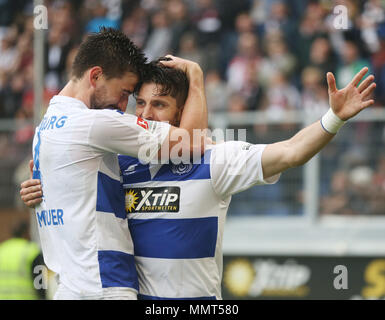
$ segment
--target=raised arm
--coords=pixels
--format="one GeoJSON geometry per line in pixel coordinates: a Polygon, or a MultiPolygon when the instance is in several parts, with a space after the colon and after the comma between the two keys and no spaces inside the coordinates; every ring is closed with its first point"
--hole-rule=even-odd
{"type": "Polygon", "coordinates": [[[324,115],[321,120],[314,123],[303,129],[296,134],[291,139],[268,145],[264,151],[262,157],[262,164],[264,177],[268,178],[289,168],[302,165],[312,158],[316,154],[333,138],[338,130],[346,121],[374,103],[370,97],[376,86],[373,75],[368,76],[365,80],[360,82],[368,71],[366,67],[357,73],[353,79],[345,88],[338,90],[336,86],[336,81],[334,75],[329,72],[327,76],[330,110],[324,115]]]}
{"type": "Polygon", "coordinates": [[[199,65],[195,62],[169,55],[168,54],[169,61],[161,61],[161,63],[168,67],[177,68],[181,69],[186,72],[189,82],[189,92],[184,106],[179,128],[171,127],[169,135],[169,145],[170,151],[176,144],[180,143],[177,137],[187,137],[190,139],[183,139],[187,145],[183,146],[191,151],[196,151],[201,154],[204,152],[204,148],[205,138],[202,136],[198,141],[194,141],[194,130],[202,130],[207,129],[208,123],[207,105],[204,87],[204,79],[202,70],[199,65]]]}

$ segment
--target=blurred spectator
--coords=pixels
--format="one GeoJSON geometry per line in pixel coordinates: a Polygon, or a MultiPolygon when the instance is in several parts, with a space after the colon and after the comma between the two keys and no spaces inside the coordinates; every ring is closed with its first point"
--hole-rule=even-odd
{"type": "MultiPolygon", "coordinates": [[[[351,80],[357,72],[366,66],[370,68],[370,64],[367,60],[362,58],[358,47],[355,42],[350,40],[346,40],[342,54],[342,64],[338,66],[336,75],[337,87],[342,88],[346,86],[351,80]]],[[[367,77],[365,75],[364,79],[367,77]]]]}
{"type": "Polygon", "coordinates": [[[325,37],[318,37],[314,39],[311,45],[309,55],[309,61],[308,65],[319,68],[323,78],[327,78],[326,77],[327,72],[335,72],[336,68],[336,57],[333,51],[327,38],[325,37]]]}
{"type": "Polygon", "coordinates": [[[14,228],[12,238],[5,241],[0,244],[0,300],[28,300],[45,299],[45,290],[42,281],[34,281],[36,276],[40,273],[40,277],[42,277],[42,268],[34,269],[39,266],[44,267],[43,258],[39,248],[35,243],[30,241],[29,232],[29,224],[26,222],[21,222],[14,228]],[[35,286],[39,283],[40,287],[35,286]]]}
{"type": "Polygon", "coordinates": [[[248,108],[246,99],[245,98],[245,97],[238,93],[233,93],[230,97],[229,99],[228,110],[231,113],[236,113],[240,112],[247,111],[248,108]]]}
{"type": "Polygon", "coordinates": [[[196,0],[196,7],[195,11],[192,16],[192,21],[196,31],[197,35],[197,40],[199,48],[204,50],[206,55],[207,67],[211,69],[218,68],[218,48],[220,39],[220,35],[222,24],[217,6],[215,4],[214,0],[196,0]]]}
{"type": "Polygon", "coordinates": [[[268,19],[264,22],[264,34],[267,35],[278,32],[282,33],[286,42],[291,44],[297,40],[296,37],[296,24],[294,19],[289,13],[289,8],[287,3],[283,0],[275,0],[271,3],[269,15],[268,19]]]}
{"type": "Polygon", "coordinates": [[[63,36],[60,29],[57,27],[53,26],[49,31],[47,47],[47,54],[45,82],[47,89],[51,90],[56,93],[60,91],[64,84],[64,75],[66,58],[68,53],[69,47],[69,39],[64,37],[63,36]]]}
{"type": "Polygon", "coordinates": [[[275,71],[272,76],[267,89],[265,98],[264,107],[268,112],[273,119],[282,119],[283,111],[288,111],[298,109],[300,106],[300,96],[299,92],[296,87],[291,84],[283,72],[275,71]]]}
{"type": "Polygon", "coordinates": [[[385,154],[383,154],[379,157],[376,169],[376,171],[373,176],[373,190],[371,204],[371,213],[374,215],[383,215],[385,212],[385,154]]]}
{"type": "Polygon", "coordinates": [[[372,183],[373,175],[373,169],[366,165],[360,165],[362,166],[357,166],[351,169],[349,173],[349,179],[351,192],[351,196],[349,201],[349,205],[356,214],[363,215],[370,215],[374,213],[371,210],[370,202],[373,195],[372,193],[373,189],[372,183]]]}
{"type": "Polygon", "coordinates": [[[205,58],[204,53],[197,47],[197,43],[195,35],[192,33],[185,33],[180,40],[180,46],[178,56],[195,62],[199,64],[204,72],[207,70],[207,62],[205,58]]]}
{"type": "Polygon", "coordinates": [[[172,54],[177,55],[179,54],[180,47],[181,41],[184,35],[188,32],[192,32],[192,25],[190,21],[188,16],[189,12],[187,6],[183,0],[169,0],[167,4],[167,12],[169,17],[171,21],[171,34],[172,34],[169,47],[172,54]]]}
{"type": "Polygon", "coordinates": [[[141,7],[136,7],[129,16],[124,19],[122,23],[122,30],[138,47],[143,48],[144,45],[147,38],[147,34],[149,29],[149,19],[145,10],[141,7]]]}
{"type": "Polygon", "coordinates": [[[116,17],[112,18],[107,16],[108,10],[106,6],[106,2],[99,0],[87,0],[86,4],[88,8],[92,13],[92,18],[87,24],[85,30],[87,33],[98,32],[101,26],[109,27],[114,28],[119,28],[119,21],[116,17]]]}
{"type": "Polygon", "coordinates": [[[294,53],[295,51],[299,64],[300,70],[309,64],[311,50],[310,49],[314,40],[320,36],[326,34],[327,29],[324,23],[323,24],[325,14],[323,8],[320,3],[314,2],[309,2],[306,7],[305,13],[299,22],[298,34],[296,40],[289,42],[294,53]]]}
{"type": "Polygon", "coordinates": [[[259,67],[258,72],[258,76],[259,80],[262,85],[267,86],[271,81],[271,77],[277,72],[284,74],[286,78],[290,79],[293,74],[295,70],[296,64],[296,60],[294,56],[289,52],[285,42],[280,32],[270,33],[271,34],[266,35],[264,44],[265,48],[266,56],[262,60],[259,67]]]}
{"type": "Polygon", "coordinates": [[[220,63],[219,68],[222,76],[225,76],[225,71],[228,65],[237,52],[236,50],[240,35],[244,33],[255,33],[255,27],[252,18],[247,12],[243,12],[236,16],[235,22],[235,26],[234,30],[230,29],[223,32],[221,38],[219,58],[220,63]]]}
{"type": "Polygon", "coordinates": [[[18,57],[18,52],[16,47],[17,35],[17,30],[15,26],[8,29],[6,34],[1,42],[0,55],[0,72],[6,73],[10,72],[15,65],[18,57]]]}
{"type": "Polygon", "coordinates": [[[172,35],[171,30],[169,25],[169,21],[166,12],[163,10],[159,10],[152,15],[151,20],[151,26],[152,30],[149,35],[148,39],[144,48],[144,51],[147,57],[150,61],[156,59],[169,53],[169,47],[171,40],[172,35]]]}
{"type": "Polygon", "coordinates": [[[377,88],[375,92],[376,98],[376,105],[383,106],[385,105],[385,31],[384,34],[380,36],[379,41],[379,50],[375,53],[372,56],[371,62],[373,67],[373,71],[376,77],[377,88]]]}
{"type": "Polygon", "coordinates": [[[220,111],[227,111],[227,105],[229,102],[229,94],[226,82],[222,80],[218,71],[214,70],[211,70],[206,73],[205,80],[205,84],[207,104],[209,113],[220,111]]]}
{"type": "Polygon", "coordinates": [[[4,0],[0,1],[0,27],[8,27],[14,22],[18,12],[23,12],[25,6],[31,1],[27,0],[4,0]]]}
{"type": "Polygon", "coordinates": [[[238,15],[243,12],[245,13],[249,13],[251,9],[251,4],[252,0],[239,0],[235,1],[221,0],[214,0],[216,7],[218,11],[221,23],[221,34],[227,30],[233,30],[236,23],[235,21],[238,15]]]}
{"type": "Polygon", "coordinates": [[[1,90],[2,100],[3,105],[2,116],[6,118],[14,118],[22,104],[23,93],[25,80],[24,79],[24,75],[21,73],[16,73],[9,79],[9,83],[1,90]]]}
{"type": "Polygon", "coordinates": [[[315,67],[308,67],[303,70],[301,77],[302,82],[301,99],[301,103],[302,107],[306,112],[315,114],[321,117],[329,109],[328,90],[325,84],[323,73],[322,74],[321,70],[315,67]]]}
{"type": "Polygon", "coordinates": [[[360,18],[361,36],[367,47],[370,52],[373,53],[377,52],[380,48],[380,42],[377,31],[377,26],[385,21],[385,10],[382,3],[381,6],[381,0],[369,0],[364,3],[364,10],[360,18]]]}
{"type": "Polygon", "coordinates": [[[221,29],[221,23],[218,10],[213,0],[196,0],[196,10],[192,18],[192,20],[194,23],[198,34],[199,44],[200,47],[211,45],[215,43],[219,40],[219,33],[221,29]]]}
{"type": "MultiPolygon", "coordinates": [[[[262,105],[262,109],[266,111],[268,119],[275,121],[284,121],[286,116],[285,111],[295,110],[300,107],[301,98],[299,92],[295,86],[290,83],[285,75],[279,71],[273,72],[273,74],[264,94],[262,105]]],[[[295,124],[286,122],[278,125],[282,132],[286,132],[295,128],[295,124]]],[[[260,125],[254,128],[258,136],[261,135],[267,134],[268,126],[260,125]]],[[[278,141],[282,139],[275,139],[278,141]]]]}
{"type": "Polygon", "coordinates": [[[350,199],[349,194],[349,177],[347,172],[342,170],[334,172],[331,183],[330,195],[326,196],[321,199],[321,206],[320,210],[321,214],[328,214],[349,215],[358,214],[350,208],[349,203],[350,199]]]}
{"type": "Polygon", "coordinates": [[[271,4],[271,1],[267,0],[253,0],[251,6],[250,11],[250,15],[255,25],[259,26],[264,25],[268,17],[268,13],[270,12],[270,8],[269,4],[271,4]]]}
{"type": "Polygon", "coordinates": [[[248,75],[248,70],[253,70],[257,71],[261,58],[258,46],[258,40],[256,35],[252,33],[248,32],[240,35],[237,46],[237,52],[235,56],[231,61],[228,67],[227,72],[227,80],[230,90],[240,92],[247,89],[247,85],[248,75]]]}
{"type": "Polygon", "coordinates": [[[73,46],[69,51],[65,62],[65,71],[63,81],[66,82],[70,79],[71,75],[71,71],[73,62],[77,53],[78,48],[77,46],[73,46]]]}

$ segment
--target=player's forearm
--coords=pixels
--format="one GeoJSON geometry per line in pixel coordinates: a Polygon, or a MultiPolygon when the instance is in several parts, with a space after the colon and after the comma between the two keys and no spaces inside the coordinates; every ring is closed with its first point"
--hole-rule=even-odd
{"type": "Polygon", "coordinates": [[[195,129],[206,129],[208,120],[206,99],[204,87],[204,82],[203,73],[199,65],[195,64],[195,65],[189,67],[187,71],[187,75],[189,79],[189,91],[183,111],[180,123],[180,127],[188,131],[192,138],[194,128],[195,129]]]}
{"type": "Polygon", "coordinates": [[[318,121],[300,131],[290,139],[267,145],[262,155],[262,165],[263,173],[265,180],[290,168],[302,165],[312,158],[317,153],[333,138],[332,134],[326,132],[322,127],[319,121],[318,121]]]}
{"type": "Polygon", "coordinates": [[[290,139],[288,141],[288,146],[290,150],[290,157],[289,166],[294,167],[299,166],[304,164],[308,161],[316,154],[321,151],[324,146],[330,142],[334,135],[327,132],[322,128],[320,121],[314,123],[303,129],[290,139]]]}

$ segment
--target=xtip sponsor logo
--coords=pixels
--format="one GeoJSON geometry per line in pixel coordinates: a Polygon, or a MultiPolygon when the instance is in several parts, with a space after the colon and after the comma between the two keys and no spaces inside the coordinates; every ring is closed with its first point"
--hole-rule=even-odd
{"type": "Polygon", "coordinates": [[[149,188],[133,188],[126,190],[125,199],[125,207],[127,213],[137,213],[141,212],[150,213],[158,212],[171,213],[175,213],[179,212],[180,187],[157,187],[149,188]]]}
{"type": "Polygon", "coordinates": [[[311,272],[308,266],[299,264],[291,258],[283,263],[278,263],[271,259],[259,259],[252,261],[245,259],[236,259],[228,264],[225,268],[224,277],[224,282],[228,291],[235,296],[246,297],[244,296],[255,297],[306,297],[309,292],[309,288],[307,284],[310,278],[311,272]]]}

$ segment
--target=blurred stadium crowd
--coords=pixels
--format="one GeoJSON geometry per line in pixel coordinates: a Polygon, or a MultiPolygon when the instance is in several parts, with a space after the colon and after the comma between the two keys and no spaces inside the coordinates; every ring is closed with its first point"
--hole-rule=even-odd
{"type": "MultiPolygon", "coordinates": [[[[385,1],[381,0],[317,0],[75,0],[52,0],[44,2],[48,9],[49,27],[46,32],[45,63],[45,104],[68,80],[70,67],[80,41],[89,32],[98,31],[101,25],[119,28],[144,50],[150,60],[169,53],[198,62],[204,70],[210,118],[218,112],[239,113],[247,111],[269,110],[273,115],[288,110],[327,111],[328,97],[325,76],[327,71],[335,73],[339,89],[345,86],[359,69],[367,65],[376,77],[377,89],[375,95],[377,109],[385,106],[385,1]],[[333,9],[336,5],[344,5],[348,10],[348,30],[335,29],[333,9]]],[[[343,129],[342,138],[326,148],[322,154],[321,187],[321,213],[346,214],[385,214],[385,154],[380,152],[385,142],[384,122],[374,123],[354,123],[343,129]]],[[[20,162],[30,155],[34,128],[30,123],[22,124],[33,117],[33,0],[1,0],[0,5],[0,119],[16,119],[20,126],[13,134],[0,133],[0,154],[0,160],[9,157],[15,162],[20,162]]],[[[280,184],[240,195],[239,204],[245,196],[256,201],[276,201],[286,196],[280,184]]],[[[253,136],[248,138],[253,142],[273,142],[280,138],[279,134],[272,134],[268,127],[259,125],[251,128],[253,136]]],[[[281,126],[281,130],[299,130],[288,126],[281,126]]],[[[287,210],[277,208],[276,212],[288,214],[287,210]]],[[[301,204],[301,194],[295,194],[297,201],[301,204]]]]}

